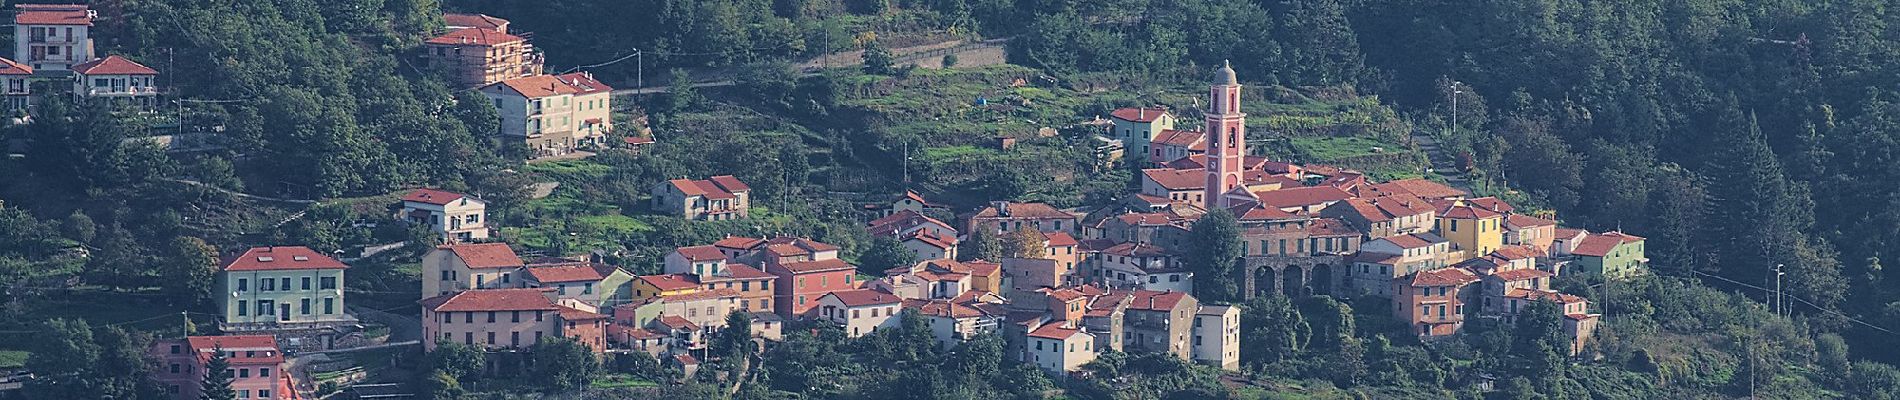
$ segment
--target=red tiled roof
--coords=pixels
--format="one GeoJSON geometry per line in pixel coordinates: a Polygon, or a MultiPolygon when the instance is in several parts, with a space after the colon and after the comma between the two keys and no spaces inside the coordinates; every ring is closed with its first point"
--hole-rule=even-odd
{"type": "Polygon", "coordinates": [[[606,319],[609,316],[605,315],[586,311],[564,306],[557,305],[558,309],[556,314],[562,319],[568,321],[578,321],[606,319]]]}
{"type": "Polygon", "coordinates": [[[993,276],[1000,268],[1000,264],[981,260],[972,260],[974,261],[963,262],[963,264],[969,267],[973,275],[980,276],[993,276]]]}
{"type": "Polygon", "coordinates": [[[841,259],[826,259],[821,260],[787,263],[780,266],[796,274],[832,271],[839,270],[849,270],[855,268],[841,259]]]}
{"type": "Polygon", "coordinates": [[[1496,218],[1502,216],[1500,213],[1486,209],[1467,205],[1454,205],[1439,210],[1438,218],[1463,219],[1481,219],[1496,218]]]}
{"type": "Polygon", "coordinates": [[[1569,313],[1571,314],[1565,314],[1565,317],[1573,320],[1580,321],[1586,320],[1598,317],[1600,315],[1595,314],[1569,313]]]}
{"type": "Polygon", "coordinates": [[[1305,232],[1312,236],[1318,237],[1333,236],[1354,235],[1359,234],[1351,226],[1342,220],[1330,218],[1321,218],[1314,220],[1303,228],[1305,232]]]}
{"type": "Polygon", "coordinates": [[[746,280],[771,279],[777,277],[745,264],[727,263],[724,269],[725,275],[717,275],[699,276],[700,283],[713,282],[727,280],[746,280]]]}
{"type": "Polygon", "coordinates": [[[1076,246],[1080,243],[1074,237],[1065,232],[1054,232],[1044,234],[1046,241],[1045,247],[1061,247],[1076,246]]]}
{"type": "Polygon", "coordinates": [[[733,249],[750,249],[765,241],[763,239],[746,237],[728,237],[714,242],[713,246],[722,248],[733,249]]]}
{"type": "Polygon", "coordinates": [[[854,307],[900,303],[902,299],[895,295],[879,291],[868,289],[855,289],[851,290],[834,291],[826,294],[827,297],[835,297],[843,304],[848,307],[854,307]]]}
{"type": "Polygon", "coordinates": [[[1475,198],[1466,200],[1467,203],[1473,206],[1500,213],[1510,213],[1516,211],[1513,206],[1495,197],[1488,197],[1475,198]]]}
{"type": "Polygon", "coordinates": [[[951,228],[952,226],[941,221],[910,210],[902,210],[891,215],[873,220],[867,224],[867,231],[873,235],[887,235],[899,231],[926,224],[934,224],[946,228],[951,228]]]}
{"type": "Polygon", "coordinates": [[[1162,187],[1171,191],[1204,189],[1206,185],[1205,169],[1184,169],[1155,168],[1153,169],[1143,169],[1141,174],[1149,180],[1155,182],[1162,187]]]}
{"type": "Polygon", "coordinates": [[[1133,195],[1138,200],[1150,205],[1164,205],[1169,204],[1172,200],[1162,197],[1139,193],[1133,195]]]}
{"type": "Polygon", "coordinates": [[[225,258],[221,265],[221,270],[226,271],[306,270],[313,269],[346,269],[347,265],[335,259],[303,246],[278,246],[274,247],[258,247],[252,248],[239,255],[225,258]]]}
{"type": "Polygon", "coordinates": [[[1028,336],[1032,337],[1056,340],[1066,340],[1081,332],[1079,329],[1067,328],[1058,323],[1043,324],[1040,328],[1028,333],[1028,336]]]}
{"type": "Polygon", "coordinates": [[[806,250],[814,252],[836,251],[842,249],[838,246],[809,239],[800,237],[784,236],[780,236],[765,240],[770,244],[789,244],[794,245],[806,250]]]}
{"type": "Polygon", "coordinates": [[[1127,257],[1147,257],[1166,256],[1170,254],[1166,248],[1157,245],[1134,242],[1122,243],[1101,250],[1101,253],[1127,257]]]}
{"type": "Polygon", "coordinates": [[[700,328],[697,325],[682,317],[674,315],[661,316],[657,321],[661,324],[675,330],[696,330],[700,328]]]}
{"type": "Polygon", "coordinates": [[[701,363],[698,359],[687,353],[678,353],[672,356],[673,358],[682,365],[696,365],[701,363]]]}
{"type": "Polygon", "coordinates": [[[1331,202],[1349,199],[1353,197],[1351,194],[1337,188],[1326,186],[1314,186],[1312,187],[1300,187],[1258,192],[1253,193],[1259,198],[1261,203],[1273,207],[1286,208],[1325,204],[1331,202]]]}
{"type": "Polygon", "coordinates": [[[4,58],[0,58],[0,75],[33,75],[33,69],[29,66],[4,58]]]}
{"type": "Polygon", "coordinates": [[[565,94],[569,95],[599,93],[613,89],[581,73],[561,75],[537,75],[505,80],[490,85],[501,85],[528,98],[539,98],[565,94]]]}
{"type": "Polygon", "coordinates": [[[1167,112],[1167,110],[1162,108],[1121,108],[1111,112],[1111,116],[1117,119],[1140,123],[1148,123],[1154,121],[1167,112]]]}
{"type": "Polygon", "coordinates": [[[1529,300],[1549,300],[1567,304],[1587,301],[1583,297],[1570,294],[1561,293],[1553,290],[1537,290],[1521,288],[1515,288],[1505,294],[1505,297],[1514,298],[1521,298],[1529,300]]]}
{"type": "Polygon", "coordinates": [[[1169,145],[1187,147],[1191,150],[1205,150],[1205,138],[1203,133],[1198,131],[1170,130],[1164,130],[1154,138],[1150,142],[1159,145],[1169,145]]]}
{"type": "Polygon", "coordinates": [[[411,192],[403,197],[401,201],[440,205],[446,205],[462,198],[466,196],[461,194],[437,189],[427,188],[422,188],[411,192]]]}
{"type": "Polygon", "coordinates": [[[1502,247],[1492,253],[1492,255],[1508,260],[1513,260],[1532,259],[1543,255],[1544,253],[1533,246],[1527,245],[1512,245],[1502,247]]]}
{"type": "Polygon", "coordinates": [[[546,290],[538,288],[520,288],[518,289],[498,289],[470,290],[424,299],[419,302],[424,308],[437,312],[505,311],[546,310],[550,311],[557,310],[558,306],[546,296],[546,290]]]}
{"type": "Polygon", "coordinates": [[[521,42],[526,39],[493,29],[487,28],[472,27],[455,30],[442,35],[426,40],[426,44],[445,45],[492,46],[503,44],[521,42]]]}
{"type": "Polygon", "coordinates": [[[622,138],[623,143],[630,145],[642,145],[654,143],[654,139],[650,137],[645,137],[630,136],[622,138]]]}
{"type": "Polygon", "coordinates": [[[682,273],[670,274],[648,275],[638,276],[637,279],[662,291],[668,291],[690,289],[695,288],[699,286],[696,277],[690,274],[682,273]]]}
{"type": "Polygon", "coordinates": [[[18,25],[92,25],[91,18],[88,14],[87,4],[16,4],[17,11],[14,22],[18,25]]]}
{"type": "Polygon", "coordinates": [[[940,235],[931,230],[923,229],[912,233],[905,238],[906,241],[912,240],[916,240],[928,245],[941,249],[951,249],[957,247],[957,240],[954,236],[940,235]]]}
{"type": "Polygon", "coordinates": [[[1082,298],[1083,294],[1076,290],[1067,288],[1059,289],[1051,289],[1045,288],[1039,290],[1046,295],[1059,301],[1067,302],[1068,301],[1082,298]]]}
{"type": "Polygon", "coordinates": [[[942,300],[904,300],[903,307],[916,310],[920,315],[950,318],[967,318],[983,316],[985,313],[979,309],[973,307],[942,300]]]}
{"type": "Polygon", "coordinates": [[[1130,292],[1132,298],[1128,309],[1135,310],[1158,311],[1173,311],[1181,301],[1187,298],[1187,294],[1182,292],[1139,290],[1134,290],[1130,292]]]}
{"type": "Polygon", "coordinates": [[[995,206],[988,206],[978,211],[973,218],[1018,218],[1049,219],[1053,218],[1074,219],[1074,215],[1043,203],[1012,203],[1007,203],[1008,216],[1004,216],[995,206]]]}
{"type": "Polygon", "coordinates": [[[1285,211],[1276,207],[1265,206],[1255,202],[1249,202],[1237,205],[1229,209],[1235,216],[1237,220],[1244,221],[1262,221],[1279,220],[1299,218],[1299,216],[1285,211]]]}
{"type": "MultiPolygon", "coordinates": [[[[1192,154],[1192,155],[1171,161],[1165,164],[1168,168],[1183,169],[1203,169],[1207,167],[1207,161],[1208,156],[1205,154],[1192,154]]],[[[1268,162],[1267,158],[1256,156],[1244,156],[1242,162],[1242,170],[1258,170],[1268,162]]]]}
{"type": "Polygon", "coordinates": [[[1492,274],[1498,278],[1505,281],[1518,281],[1551,277],[1555,275],[1545,271],[1533,268],[1523,268],[1503,271],[1492,274]]]}
{"type": "Polygon", "coordinates": [[[1468,195],[1465,191],[1436,182],[1424,179],[1409,179],[1397,180],[1375,185],[1372,189],[1386,193],[1402,193],[1409,194],[1426,199],[1432,199],[1456,197],[1460,197],[1468,195]]]}
{"type": "Polygon", "coordinates": [[[484,243],[480,244],[456,244],[437,247],[449,249],[470,268],[475,269],[514,268],[524,266],[523,262],[506,243],[484,243]]]}
{"type": "Polygon", "coordinates": [[[1574,239],[1581,235],[1587,235],[1589,231],[1582,229],[1566,228],[1562,227],[1558,227],[1553,230],[1556,239],[1574,239]]]}
{"type": "Polygon", "coordinates": [[[750,191],[749,186],[744,183],[732,175],[717,175],[708,179],[728,192],[736,193],[750,191]]]}
{"type": "Polygon", "coordinates": [[[1476,275],[1462,268],[1442,268],[1434,270],[1416,272],[1410,281],[1410,285],[1416,287],[1439,286],[1450,286],[1474,282],[1479,279],[1476,275]]]}
{"type": "Polygon", "coordinates": [[[250,366],[263,365],[276,366],[284,361],[284,356],[272,335],[228,335],[224,336],[191,336],[186,339],[187,345],[201,362],[210,361],[211,352],[221,350],[235,355],[226,359],[230,364],[250,366]]]}
{"type": "Polygon", "coordinates": [[[1402,257],[1397,254],[1390,254],[1367,252],[1361,252],[1354,256],[1353,261],[1365,263],[1385,265],[1396,265],[1402,257]]]}
{"type": "Polygon", "coordinates": [[[527,272],[535,281],[543,283],[594,281],[599,281],[606,278],[619,269],[605,264],[597,264],[586,263],[580,264],[544,267],[527,267],[527,272]]]}
{"type": "Polygon", "coordinates": [[[699,246],[681,247],[675,249],[675,252],[680,254],[686,260],[695,262],[700,261],[722,260],[726,257],[716,246],[708,245],[703,245],[699,246]]]}
{"type": "Polygon", "coordinates": [[[1553,226],[1557,223],[1553,221],[1521,214],[1511,214],[1506,216],[1505,225],[1514,229],[1519,229],[1528,227],[1549,226],[1553,226]]]}
{"type": "Polygon", "coordinates": [[[455,27],[483,28],[499,30],[510,22],[507,20],[483,14],[467,13],[443,13],[444,26],[455,27]]]}
{"type": "Polygon", "coordinates": [[[1586,237],[1572,252],[1574,254],[1588,256],[1601,257],[1605,256],[1617,246],[1626,243],[1641,242],[1643,238],[1618,232],[1609,232],[1600,234],[1592,234],[1586,237]]]}
{"type": "Polygon", "coordinates": [[[110,55],[103,58],[72,66],[71,70],[76,73],[84,75],[157,75],[158,72],[146,66],[117,55],[110,55]]]}

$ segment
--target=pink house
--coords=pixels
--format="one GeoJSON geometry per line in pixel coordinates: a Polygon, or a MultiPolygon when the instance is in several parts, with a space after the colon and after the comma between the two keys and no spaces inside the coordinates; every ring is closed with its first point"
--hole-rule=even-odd
{"type": "Polygon", "coordinates": [[[173,399],[190,400],[199,398],[201,383],[207,372],[206,367],[217,350],[224,353],[233,376],[232,389],[245,399],[296,399],[296,394],[291,388],[290,378],[283,367],[284,355],[276,345],[274,337],[267,335],[236,335],[232,336],[192,336],[187,338],[155,341],[149,352],[155,363],[151,376],[173,399]]]}

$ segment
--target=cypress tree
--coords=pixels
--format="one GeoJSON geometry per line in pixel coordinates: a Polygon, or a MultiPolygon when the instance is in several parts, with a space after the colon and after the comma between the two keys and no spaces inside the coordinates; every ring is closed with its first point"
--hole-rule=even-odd
{"type": "Polygon", "coordinates": [[[231,400],[237,397],[235,390],[231,387],[233,380],[232,371],[229,363],[221,346],[214,348],[212,357],[206,366],[206,373],[201,385],[200,400],[231,400]]]}

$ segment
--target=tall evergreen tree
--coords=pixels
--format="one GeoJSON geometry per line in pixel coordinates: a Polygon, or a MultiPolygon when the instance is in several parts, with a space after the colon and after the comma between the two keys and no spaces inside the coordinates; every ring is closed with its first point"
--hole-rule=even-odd
{"type": "Polygon", "coordinates": [[[233,373],[228,360],[221,346],[213,349],[212,356],[205,366],[206,373],[201,383],[200,400],[233,400],[237,398],[237,394],[231,385],[234,380],[233,373]]]}
{"type": "Polygon", "coordinates": [[[1241,297],[1241,287],[1238,261],[1242,255],[1239,224],[1232,213],[1224,209],[1216,208],[1195,222],[1188,238],[1186,258],[1184,262],[1195,278],[1194,295],[1204,302],[1233,302],[1241,297]]]}

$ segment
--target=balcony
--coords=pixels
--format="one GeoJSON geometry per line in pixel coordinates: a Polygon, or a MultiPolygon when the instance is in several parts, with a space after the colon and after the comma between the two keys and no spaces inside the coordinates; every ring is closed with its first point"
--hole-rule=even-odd
{"type": "Polygon", "coordinates": [[[151,87],[92,87],[87,89],[86,95],[90,97],[107,96],[151,96],[159,94],[156,87],[151,87]]]}
{"type": "Polygon", "coordinates": [[[77,44],[81,42],[72,36],[39,35],[30,35],[28,39],[28,44],[77,44]]]}

